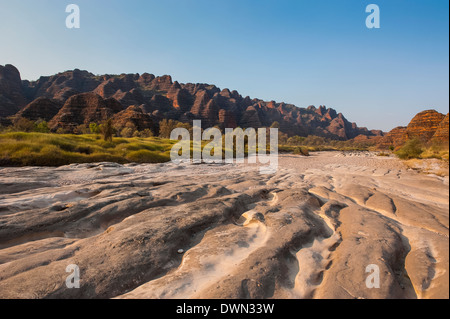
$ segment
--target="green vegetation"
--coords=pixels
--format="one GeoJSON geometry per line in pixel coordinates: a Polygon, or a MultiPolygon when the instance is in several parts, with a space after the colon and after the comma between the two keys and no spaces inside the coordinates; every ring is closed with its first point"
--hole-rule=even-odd
{"type": "Polygon", "coordinates": [[[381,152],[377,154],[377,156],[382,157],[388,157],[391,155],[389,153],[381,152]]]}
{"type": "Polygon", "coordinates": [[[170,161],[170,150],[176,141],[171,141],[153,137],[147,138],[122,138],[112,137],[107,141],[103,140],[97,135],[80,135],[66,134],[60,135],[56,134],[17,132],[0,134],[0,166],[24,166],[28,165],[37,166],[59,166],[74,163],[115,162],[124,164],[132,162],[145,163],[158,163],[170,161]]]}
{"type": "Polygon", "coordinates": [[[421,142],[417,139],[413,139],[411,140],[410,140],[402,147],[397,151],[394,153],[401,159],[405,159],[420,158],[420,156],[423,152],[424,150],[421,142]]]}
{"type": "Polygon", "coordinates": [[[290,137],[280,132],[279,137],[279,151],[281,152],[297,154],[301,154],[299,147],[303,152],[330,151],[365,151],[370,150],[375,147],[375,142],[371,141],[364,142],[360,142],[352,140],[344,141],[334,140],[312,135],[305,137],[296,136],[290,137]]]}
{"type": "Polygon", "coordinates": [[[109,119],[103,124],[99,126],[99,129],[102,136],[104,140],[108,142],[112,142],[113,136],[115,133],[115,129],[113,128],[112,119],[109,119]]]}
{"type": "Polygon", "coordinates": [[[184,128],[188,130],[191,134],[192,137],[192,132],[193,128],[190,124],[186,123],[179,122],[171,119],[167,120],[168,119],[163,119],[159,124],[159,132],[160,132],[159,136],[166,139],[170,138],[171,132],[176,128],[184,128]]]}
{"type": "Polygon", "coordinates": [[[98,125],[99,124],[93,123],[92,122],[89,126],[90,132],[93,134],[100,134],[100,129],[98,125]]]}
{"type": "Polygon", "coordinates": [[[449,149],[448,145],[440,144],[430,144],[428,145],[423,143],[418,139],[412,139],[408,141],[407,140],[406,144],[396,151],[395,153],[399,158],[404,160],[417,159],[429,159],[433,158],[449,161],[449,149]]]}
{"type": "MultiPolygon", "coordinates": [[[[83,124],[71,129],[65,130],[61,128],[52,133],[46,121],[39,120],[35,122],[22,118],[12,119],[12,125],[0,129],[0,166],[22,166],[26,165],[47,166],[57,166],[75,163],[85,163],[109,161],[120,163],[136,162],[141,163],[155,163],[166,162],[170,160],[170,151],[176,141],[169,141],[170,134],[174,128],[186,128],[192,136],[193,129],[190,124],[169,119],[165,119],[153,127],[139,131],[132,121],[116,126],[111,119],[101,124],[95,123],[83,124]]],[[[375,140],[357,140],[341,141],[315,136],[302,137],[298,136],[289,136],[279,131],[279,152],[305,156],[309,156],[311,152],[320,151],[365,151],[374,149],[375,140]]],[[[418,144],[411,143],[397,152],[400,158],[414,158],[418,156],[425,158],[434,157],[444,158],[449,155],[433,148],[417,150],[418,144]]],[[[244,145],[244,154],[248,155],[248,140],[246,137],[244,145]]],[[[280,128],[279,122],[274,122],[271,127],[280,128]]],[[[202,148],[210,142],[202,141],[202,148]]],[[[269,143],[269,130],[267,129],[267,143],[269,143]]],[[[266,151],[270,153],[270,146],[267,145],[266,151]]],[[[235,140],[232,151],[236,151],[235,140]]],[[[191,143],[191,155],[193,152],[193,144],[191,143]]],[[[224,149],[221,156],[225,155],[224,149]]]]}
{"type": "Polygon", "coordinates": [[[444,146],[445,147],[437,146],[430,146],[432,147],[427,147],[420,156],[424,159],[434,158],[443,160],[448,162],[449,160],[449,148],[444,146]]]}
{"type": "Polygon", "coordinates": [[[25,118],[20,117],[12,120],[12,126],[9,127],[2,130],[14,131],[29,132],[37,132],[46,133],[50,132],[50,130],[46,122],[42,120],[39,120],[35,122],[29,120],[25,118]]]}

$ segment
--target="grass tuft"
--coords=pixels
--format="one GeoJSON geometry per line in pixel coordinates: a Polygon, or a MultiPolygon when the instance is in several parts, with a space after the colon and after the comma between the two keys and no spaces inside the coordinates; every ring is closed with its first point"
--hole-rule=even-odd
{"type": "Polygon", "coordinates": [[[0,165],[5,166],[60,166],[75,163],[114,162],[123,164],[132,162],[145,163],[160,163],[170,161],[169,153],[174,141],[172,141],[156,138],[114,138],[109,142],[98,139],[96,135],[78,135],[64,134],[60,135],[45,133],[33,133],[14,132],[10,133],[0,134],[0,165]]]}

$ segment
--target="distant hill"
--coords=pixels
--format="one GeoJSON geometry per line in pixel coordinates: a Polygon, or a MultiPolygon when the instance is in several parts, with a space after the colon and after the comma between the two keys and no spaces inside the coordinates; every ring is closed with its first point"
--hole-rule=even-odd
{"type": "Polygon", "coordinates": [[[351,123],[340,113],[331,108],[310,106],[306,108],[299,108],[291,104],[264,101],[241,96],[237,91],[232,91],[207,84],[180,84],[167,75],[159,77],[147,73],[141,74],[104,75],[98,76],[88,72],[79,70],[68,71],[51,76],[42,77],[35,81],[22,81],[18,69],[11,65],[0,66],[0,123],[8,123],[7,118],[12,116],[28,118],[32,120],[41,119],[48,121],[51,129],[55,131],[60,128],[68,132],[80,125],[87,125],[92,122],[100,122],[112,117],[116,125],[125,126],[128,122],[140,129],[149,128],[157,132],[159,122],[163,119],[171,119],[183,122],[190,122],[195,119],[201,119],[203,127],[219,126],[223,128],[245,127],[269,127],[275,122],[280,123],[280,131],[292,136],[297,135],[302,136],[315,135],[338,140],[347,140],[355,138],[383,137],[383,132],[359,127],[355,123],[351,123]]]}
{"type": "Polygon", "coordinates": [[[397,127],[383,137],[378,144],[379,149],[387,149],[392,147],[396,149],[404,145],[408,140],[415,139],[419,139],[421,142],[426,143],[449,144],[449,114],[445,115],[433,110],[427,110],[417,114],[406,127],[397,127]]]}

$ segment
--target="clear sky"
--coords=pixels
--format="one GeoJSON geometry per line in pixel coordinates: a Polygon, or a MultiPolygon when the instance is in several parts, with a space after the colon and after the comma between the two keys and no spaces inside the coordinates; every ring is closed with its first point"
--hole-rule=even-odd
{"type": "Polygon", "coordinates": [[[0,0],[0,65],[12,64],[19,68],[23,79],[36,79],[41,75],[49,75],[76,68],[87,70],[95,74],[140,73],[148,72],[157,75],[169,74],[179,82],[208,83],[238,91],[244,96],[294,104],[300,107],[325,105],[343,113],[349,120],[372,129],[389,130],[399,125],[406,125],[415,114],[423,110],[432,108],[448,114],[449,101],[449,0],[178,0],[0,0]],[[67,29],[65,25],[67,4],[78,4],[81,11],[81,29],[67,29]],[[381,29],[368,29],[365,24],[367,4],[376,3],[381,10],[381,29]]]}

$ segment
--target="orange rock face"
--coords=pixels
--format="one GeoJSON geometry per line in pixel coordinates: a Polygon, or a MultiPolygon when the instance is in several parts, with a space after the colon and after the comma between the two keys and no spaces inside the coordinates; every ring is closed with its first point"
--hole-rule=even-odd
{"type": "Polygon", "coordinates": [[[437,130],[432,138],[433,142],[442,143],[449,143],[449,115],[448,113],[444,119],[443,119],[439,125],[437,130]]]}
{"type": "Polygon", "coordinates": [[[418,113],[412,120],[407,127],[398,127],[394,129],[385,136],[378,145],[378,148],[383,149],[387,149],[392,146],[397,149],[405,144],[409,139],[418,139],[426,144],[431,142],[448,143],[449,139],[449,117],[434,110],[428,110],[418,113]]]}
{"type": "Polygon", "coordinates": [[[403,145],[406,141],[406,127],[397,127],[390,131],[387,135],[383,137],[378,145],[378,148],[383,149],[388,149],[391,147],[397,148],[403,145]]]}
{"type": "Polygon", "coordinates": [[[416,115],[407,127],[406,132],[406,139],[412,139],[416,138],[426,142],[430,141],[438,129],[439,126],[445,117],[446,116],[434,110],[428,110],[420,113],[416,115]]]}
{"type": "Polygon", "coordinates": [[[145,113],[142,107],[136,106],[131,106],[124,110],[118,113],[113,116],[113,123],[115,127],[121,129],[125,127],[130,124],[134,125],[137,130],[141,131],[148,128],[156,127],[156,122],[151,114],[145,113]]]}

